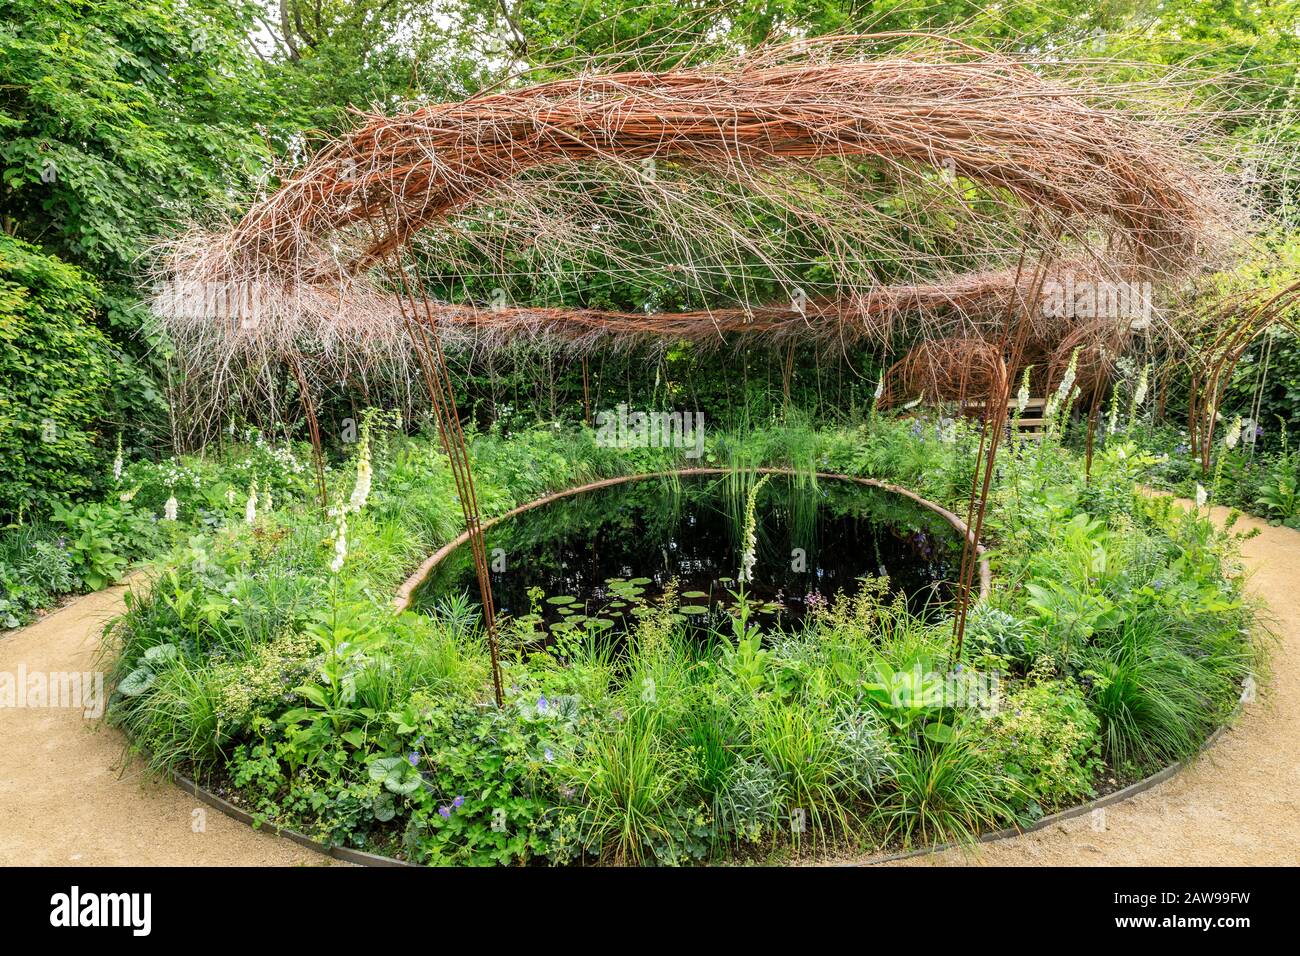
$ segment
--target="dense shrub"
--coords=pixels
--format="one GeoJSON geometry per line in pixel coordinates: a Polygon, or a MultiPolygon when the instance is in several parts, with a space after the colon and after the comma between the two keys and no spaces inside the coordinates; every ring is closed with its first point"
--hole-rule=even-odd
{"type": "Polygon", "coordinates": [[[0,459],[6,464],[0,475],[0,521],[48,511],[55,503],[92,490],[106,470],[113,448],[104,438],[104,429],[111,410],[109,392],[113,377],[113,353],[108,339],[92,324],[98,290],[94,282],[77,268],[40,253],[34,247],[0,234],[0,459]]]}

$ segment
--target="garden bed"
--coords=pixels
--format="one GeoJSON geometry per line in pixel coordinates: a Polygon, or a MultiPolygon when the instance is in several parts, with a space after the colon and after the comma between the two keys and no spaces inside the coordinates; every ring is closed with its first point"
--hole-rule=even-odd
{"type": "MultiPolygon", "coordinates": [[[[111,630],[121,650],[111,714],[159,769],[195,780],[265,826],[295,831],[319,842],[427,863],[763,861],[827,851],[882,852],[1025,828],[1192,755],[1226,718],[1256,657],[1233,568],[1235,539],[1171,503],[1136,492],[1146,459],[1118,439],[1096,453],[1091,478],[1059,444],[1011,443],[987,523],[996,573],[971,617],[960,667],[950,668],[951,620],[919,618],[877,585],[830,601],[796,628],[770,627],[737,609],[703,642],[684,639],[676,594],[638,605],[632,637],[616,654],[580,633],[529,653],[525,619],[505,622],[505,707],[492,705],[487,656],[472,602],[443,598],[430,614],[395,613],[392,593],[411,594],[421,540],[455,544],[450,482],[433,445],[377,436],[372,499],[348,515],[345,552],[322,534],[333,521],[294,503],[224,527],[196,555],[193,542],[168,559],[168,570],[111,630]],[[998,706],[987,705],[990,675],[1000,675],[998,706]]],[[[921,485],[918,497],[961,507],[964,461],[978,436],[961,427],[952,435],[881,417],[855,430],[803,434],[798,460],[873,486],[921,485]]],[[[558,498],[537,481],[536,464],[554,462],[554,485],[611,487],[632,477],[591,475],[609,461],[582,430],[476,442],[481,495],[492,515],[517,515],[558,498]]],[[[811,469],[753,459],[755,446],[791,451],[791,434],[773,430],[739,445],[722,435],[708,455],[748,464],[705,471],[746,474],[753,494],[763,468],[778,476],[811,469]]]]}
{"type": "MultiPolygon", "coordinates": [[[[1026,835],[1123,802],[1172,778],[1214,746],[1225,729],[1224,725],[1216,729],[1206,740],[1197,756],[1182,759],[1140,780],[1121,786],[1117,785],[1090,801],[1052,814],[1025,828],[1011,828],[978,834],[974,842],[982,845],[1026,835]]],[[[416,865],[406,860],[322,843],[295,831],[276,828],[274,834],[334,859],[361,866],[388,867],[407,867],[416,865]]],[[[235,820],[256,828],[260,825],[258,818],[222,797],[205,789],[187,777],[174,774],[173,781],[179,788],[235,820]]],[[[857,865],[875,866],[940,853],[946,850],[971,847],[970,843],[949,843],[874,856],[857,865]]]]}

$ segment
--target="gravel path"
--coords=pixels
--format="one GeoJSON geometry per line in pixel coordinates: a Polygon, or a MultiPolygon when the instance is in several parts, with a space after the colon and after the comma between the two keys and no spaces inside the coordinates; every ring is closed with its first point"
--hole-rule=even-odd
{"type": "MultiPolygon", "coordinates": [[[[1238,528],[1258,526],[1262,533],[1243,546],[1253,592],[1268,603],[1277,637],[1269,684],[1209,753],[1176,777],[1128,801],[1039,832],[966,851],[953,851],[907,861],[903,865],[1207,865],[1300,863],[1300,624],[1300,533],[1244,518],[1238,528]]],[[[203,805],[171,785],[151,780],[137,761],[125,761],[121,734],[71,708],[0,708],[0,865],[327,865],[332,861],[289,842],[251,829],[203,805]],[[201,830],[195,827],[195,810],[205,811],[201,830]]],[[[114,587],[78,600],[29,627],[0,638],[0,674],[90,671],[104,621],[121,610],[124,587],[114,587]]]]}
{"type": "MultiPolygon", "coordinates": [[[[254,830],[202,804],[169,783],[151,780],[138,760],[126,760],[121,733],[69,707],[0,708],[0,865],[321,865],[331,860],[288,841],[254,830]]],[[[79,599],[30,626],[0,639],[0,674],[48,676],[52,673],[92,671],[104,621],[123,610],[121,585],[79,599]]]]}

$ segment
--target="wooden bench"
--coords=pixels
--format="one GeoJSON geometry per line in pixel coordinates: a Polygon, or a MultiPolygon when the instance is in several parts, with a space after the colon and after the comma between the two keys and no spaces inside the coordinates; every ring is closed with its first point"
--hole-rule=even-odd
{"type": "MultiPolygon", "coordinates": [[[[1038,440],[1042,437],[1046,402],[1044,398],[1030,397],[1026,403],[1024,411],[1019,420],[1018,429],[1022,437],[1038,440]]],[[[979,414],[985,408],[985,403],[969,401],[962,403],[962,413],[974,416],[979,414]]],[[[1013,400],[1007,403],[1007,427],[1009,431],[1014,419],[1017,402],[1013,400]]]]}

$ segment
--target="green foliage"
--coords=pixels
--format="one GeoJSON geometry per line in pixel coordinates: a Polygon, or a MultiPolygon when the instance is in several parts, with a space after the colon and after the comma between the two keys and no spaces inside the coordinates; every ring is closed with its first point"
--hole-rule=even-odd
{"type": "Polygon", "coordinates": [[[1266,516],[1290,525],[1300,519],[1300,452],[1294,452],[1288,455],[1281,455],[1261,471],[1258,481],[1258,493],[1254,503],[1262,507],[1266,516]]]}
{"type": "Polygon", "coordinates": [[[47,513],[55,502],[99,488],[107,471],[108,443],[102,438],[111,407],[107,394],[115,377],[113,348],[92,321],[99,292],[94,282],[77,268],[40,253],[26,244],[0,234],[0,457],[6,464],[0,476],[0,520],[47,513]]]}
{"type": "Polygon", "coordinates": [[[1095,795],[1094,782],[1100,771],[1100,721],[1089,708],[1083,693],[1072,680],[1031,680],[1009,694],[990,724],[990,759],[1016,783],[1016,806],[1028,805],[1020,811],[1022,818],[1032,819],[1059,808],[1080,802],[1095,795]]]}
{"type": "Polygon", "coordinates": [[[58,530],[54,527],[43,523],[24,526],[0,534],[0,628],[18,627],[30,618],[32,613],[60,596],[74,591],[78,585],[71,557],[58,539],[58,530]]]}
{"type": "Polygon", "coordinates": [[[980,750],[973,735],[959,734],[944,742],[922,738],[909,740],[897,748],[891,759],[892,771],[890,784],[877,805],[874,818],[887,834],[908,847],[916,843],[969,842],[981,832],[1013,819],[1011,802],[1016,792],[1016,786],[989,762],[988,755],[980,750]]]}
{"type": "Polygon", "coordinates": [[[151,521],[137,512],[129,501],[108,501],[79,504],[71,507],[55,504],[52,521],[64,529],[66,547],[73,572],[89,590],[97,590],[115,581],[122,575],[130,556],[145,549],[155,532],[151,521]]]}
{"type": "Polygon", "coordinates": [[[1101,720],[1103,753],[1113,766],[1144,773],[1196,753],[1208,734],[1229,715],[1251,664],[1248,650],[1214,630],[1188,627],[1148,614],[1127,621],[1115,641],[1088,652],[1082,676],[1090,682],[1089,703],[1101,720]]]}
{"type": "Polygon", "coordinates": [[[575,775],[582,795],[582,808],[578,816],[583,845],[617,864],[640,864],[650,857],[666,863],[678,862],[674,815],[680,812],[680,797],[686,782],[681,752],[669,746],[662,733],[661,718],[654,709],[641,706],[598,736],[585,750],[585,759],[577,766],[575,775]]]}
{"type": "Polygon", "coordinates": [[[145,239],[171,227],[179,216],[227,199],[227,189],[246,181],[263,164],[266,154],[249,112],[258,95],[251,51],[241,40],[250,23],[251,6],[206,0],[129,2],[118,0],[8,0],[0,17],[0,110],[0,213],[7,233],[45,244],[61,257],[97,270],[106,278],[120,278],[130,271],[145,239]]]}
{"type": "MultiPolygon", "coordinates": [[[[1030,456],[996,488],[987,528],[995,537],[998,593],[971,613],[964,666],[948,670],[951,626],[920,621],[876,579],[818,609],[796,631],[757,627],[746,599],[704,640],[687,636],[674,589],[648,605],[632,580],[615,582],[637,623],[625,644],[575,627],[547,646],[505,655],[506,707],[494,707],[485,645],[470,604],[444,600],[432,615],[392,614],[388,597],[408,568],[458,529],[453,487],[432,441],[376,437],[371,502],[350,516],[347,561],[331,571],[334,526],[289,465],[274,505],[246,523],[241,502],[212,508],[215,531],[175,542],[162,573],[110,632],[119,649],[110,715],[159,769],[185,767],[229,786],[266,822],[426,863],[511,864],[535,861],[683,864],[743,853],[778,853],[847,843],[871,848],[971,838],[982,830],[1031,819],[1089,796],[1102,772],[1131,777],[1194,749],[1227,715],[1255,660],[1238,585],[1225,577],[1237,541],[1165,499],[1133,495],[1134,474],[1118,455],[1099,461],[1090,482],[1066,450],[1033,471],[1034,448],[1010,448],[1008,456],[1030,456]],[[980,695],[989,669],[999,670],[1009,692],[998,709],[980,695]]],[[[482,435],[472,443],[482,499],[492,511],[626,465],[581,434],[549,428],[518,436],[482,435]]],[[[751,469],[768,461],[851,460],[861,437],[881,428],[884,447],[941,443],[881,418],[847,434],[777,429],[728,437],[710,449],[751,469]]],[[[288,459],[253,443],[201,461],[127,468],[153,499],[178,489],[199,528],[205,487],[240,488],[252,469],[288,459]]],[[[351,467],[329,473],[336,500],[351,491],[351,467]]],[[[753,484],[737,481],[738,502],[753,484]]]]}

